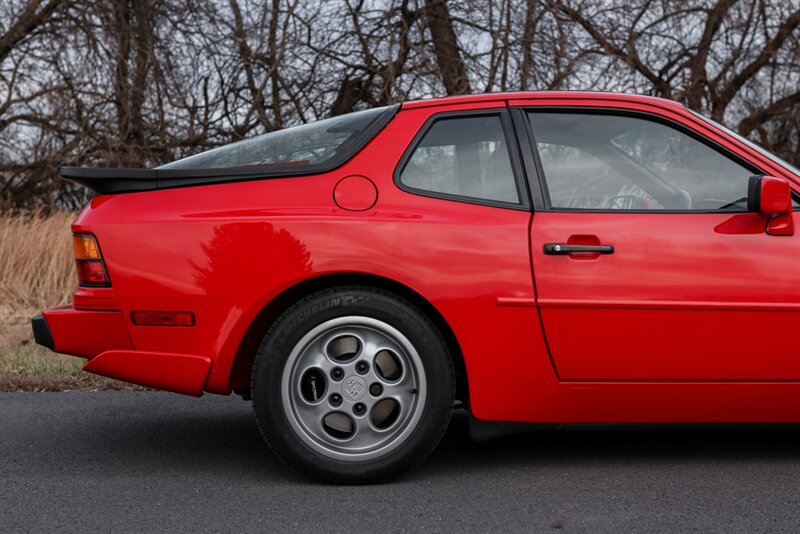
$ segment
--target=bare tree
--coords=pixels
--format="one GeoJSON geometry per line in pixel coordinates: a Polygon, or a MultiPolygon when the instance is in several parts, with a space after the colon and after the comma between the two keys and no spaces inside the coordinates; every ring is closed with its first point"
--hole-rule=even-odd
{"type": "MultiPolygon", "coordinates": [[[[793,2],[718,0],[714,2],[664,2],[653,0],[642,0],[615,5],[555,0],[550,5],[556,16],[579,26],[590,39],[588,46],[596,47],[595,56],[602,56],[627,69],[642,81],[633,80],[632,88],[684,102],[691,109],[707,113],[716,121],[734,123],[741,134],[748,135],[758,128],[762,143],[775,146],[769,139],[770,121],[796,114],[800,99],[797,64],[800,41],[800,6],[793,2]]],[[[778,150],[796,162],[798,157],[795,150],[778,150]]]]}
{"type": "Polygon", "coordinates": [[[731,126],[793,163],[800,163],[800,7],[796,0],[354,0],[304,2],[289,0],[7,0],[0,5],[0,208],[78,207],[87,199],[83,190],[55,178],[59,165],[150,167],[249,136],[337,114],[422,97],[492,91],[543,89],[584,89],[640,92],[674,99],[731,126]]]}
{"type": "Polygon", "coordinates": [[[425,13],[428,27],[432,37],[432,41],[445,90],[448,95],[466,94],[470,92],[470,86],[453,23],[446,0],[425,0],[425,13]]]}

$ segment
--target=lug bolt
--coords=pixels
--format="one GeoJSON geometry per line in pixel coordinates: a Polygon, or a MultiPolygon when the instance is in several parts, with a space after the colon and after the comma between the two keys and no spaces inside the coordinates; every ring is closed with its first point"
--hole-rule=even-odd
{"type": "Polygon", "coordinates": [[[364,414],[366,410],[366,406],[362,403],[356,403],[353,407],[353,411],[355,415],[359,415],[359,416],[364,414]]]}
{"type": "Polygon", "coordinates": [[[331,378],[336,381],[340,380],[344,377],[344,373],[343,369],[337,367],[331,370],[331,378]]]}
{"type": "Polygon", "coordinates": [[[363,361],[359,361],[356,365],[356,371],[360,374],[364,374],[368,371],[369,367],[367,363],[363,361]]]}
{"type": "Polygon", "coordinates": [[[383,387],[378,383],[374,383],[370,386],[369,390],[370,394],[374,397],[376,397],[380,396],[383,391],[383,387]]]}
{"type": "Polygon", "coordinates": [[[329,398],[330,404],[336,406],[340,405],[342,401],[342,396],[337,393],[333,393],[329,398]]]}

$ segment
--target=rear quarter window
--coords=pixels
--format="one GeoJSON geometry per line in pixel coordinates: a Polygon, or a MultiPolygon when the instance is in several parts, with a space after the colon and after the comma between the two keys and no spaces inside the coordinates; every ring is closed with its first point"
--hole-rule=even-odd
{"type": "Polygon", "coordinates": [[[458,116],[438,118],[433,121],[411,152],[399,176],[401,184],[415,191],[450,197],[514,204],[518,204],[520,199],[510,157],[509,150],[500,115],[492,113],[475,116],[458,116]]]}

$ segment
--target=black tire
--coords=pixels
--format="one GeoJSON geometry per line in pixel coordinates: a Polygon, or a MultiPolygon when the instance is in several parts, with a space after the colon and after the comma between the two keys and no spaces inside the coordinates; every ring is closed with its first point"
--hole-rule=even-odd
{"type": "MultiPolygon", "coordinates": [[[[317,292],[296,303],[278,318],[266,335],[258,350],[253,370],[251,387],[254,410],[263,437],[274,453],[289,465],[302,473],[326,482],[356,484],[384,481],[422,462],[438,445],[450,421],[455,389],[453,365],[445,343],[436,328],[422,312],[406,300],[388,292],[368,287],[348,286],[317,292]],[[319,329],[338,321],[348,321],[352,318],[374,321],[376,325],[389,325],[387,343],[391,343],[391,327],[400,333],[414,349],[406,351],[414,357],[407,363],[396,354],[395,366],[406,370],[402,381],[415,380],[414,387],[396,394],[405,396],[386,401],[397,405],[394,425],[399,425],[396,432],[404,434],[380,448],[381,432],[391,433],[395,431],[375,430],[373,412],[366,418],[350,414],[342,403],[341,412],[347,412],[352,432],[367,444],[375,434],[375,450],[361,448],[374,456],[365,458],[347,455],[347,443],[339,446],[326,425],[306,431],[319,419],[319,415],[299,415],[294,406],[305,402],[296,395],[307,395],[308,371],[297,380],[302,354],[316,355],[323,346],[322,354],[330,359],[330,348],[337,339],[348,336],[324,331],[328,341],[309,341],[319,329]],[[421,365],[422,371],[416,375],[410,372],[421,365]],[[409,408],[402,407],[406,397],[409,408]]],[[[337,383],[331,376],[338,376],[338,371],[322,371],[325,381],[320,380],[324,393],[317,399],[316,378],[312,378],[314,395],[308,404],[316,404],[315,409],[325,411],[331,406],[333,392],[338,391],[352,403],[366,382],[354,375],[351,367],[346,372],[351,374],[337,383]],[[345,391],[345,383],[353,387],[345,391]]],[[[365,341],[364,349],[353,358],[371,361],[376,374],[384,368],[376,364],[377,357],[369,356],[365,341]]],[[[365,338],[373,335],[369,323],[364,332],[365,338]]],[[[352,404],[349,409],[355,414],[359,409],[352,404]]]]}

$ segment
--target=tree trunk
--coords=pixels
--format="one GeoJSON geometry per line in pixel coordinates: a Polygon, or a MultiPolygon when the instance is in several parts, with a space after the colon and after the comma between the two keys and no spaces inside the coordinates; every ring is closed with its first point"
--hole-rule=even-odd
{"type": "Polygon", "coordinates": [[[456,95],[469,93],[471,90],[465,66],[457,40],[450,14],[445,0],[425,0],[425,13],[427,20],[427,24],[431,34],[436,57],[441,76],[447,95],[456,95]]]}

